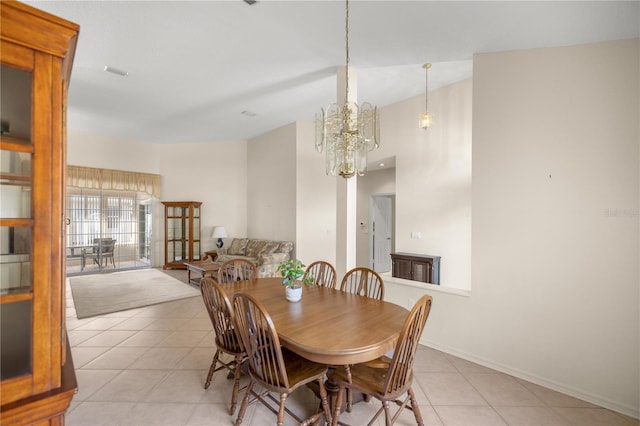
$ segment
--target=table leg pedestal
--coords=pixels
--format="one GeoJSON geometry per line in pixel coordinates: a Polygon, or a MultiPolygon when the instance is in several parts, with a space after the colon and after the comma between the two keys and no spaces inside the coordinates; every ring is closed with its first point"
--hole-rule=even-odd
{"type": "MultiPolygon", "coordinates": [[[[339,387],[337,383],[333,379],[333,374],[332,374],[336,367],[334,366],[329,366],[327,374],[327,379],[325,382],[325,387],[327,394],[327,398],[331,415],[333,416],[335,409],[339,387]]],[[[366,395],[360,393],[356,393],[352,395],[353,404],[363,401],[367,401],[366,395]]],[[[310,387],[317,397],[320,398],[320,393],[316,382],[306,385],[310,387]]],[[[340,408],[340,413],[346,412],[346,392],[340,408]]],[[[339,425],[346,426],[350,426],[347,424],[342,422],[338,422],[339,425]]],[[[322,407],[320,402],[319,408],[321,411],[322,407]]]]}

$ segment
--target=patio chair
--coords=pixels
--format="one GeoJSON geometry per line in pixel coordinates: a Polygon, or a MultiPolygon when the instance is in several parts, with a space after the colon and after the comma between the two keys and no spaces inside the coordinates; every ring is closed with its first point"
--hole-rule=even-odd
{"type": "Polygon", "coordinates": [[[109,259],[115,269],[114,252],[115,244],[116,240],[111,238],[93,238],[93,246],[89,249],[83,249],[81,256],[81,271],[83,271],[86,266],[87,259],[91,259],[98,265],[99,269],[102,269],[102,264],[104,260],[104,267],[107,267],[109,259]]]}

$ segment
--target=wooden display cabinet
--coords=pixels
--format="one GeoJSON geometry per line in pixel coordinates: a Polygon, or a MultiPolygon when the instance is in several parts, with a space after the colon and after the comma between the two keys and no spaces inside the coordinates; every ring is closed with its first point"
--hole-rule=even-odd
{"type": "Polygon", "coordinates": [[[8,425],[61,425],[77,386],[65,326],[65,290],[64,221],[66,149],[65,109],[67,90],[79,29],[77,25],[15,1],[1,1],[0,6],[0,81],[1,85],[0,134],[0,266],[0,423],[8,425]]]}
{"type": "Polygon", "coordinates": [[[188,201],[182,202],[170,202],[166,201],[162,202],[165,207],[165,261],[163,269],[173,268],[186,269],[185,262],[199,261],[201,258],[201,202],[188,201]]]}
{"type": "Polygon", "coordinates": [[[392,263],[392,276],[405,279],[435,284],[439,284],[440,257],[420,254],[402,253],[391,253],[392,263]]]}

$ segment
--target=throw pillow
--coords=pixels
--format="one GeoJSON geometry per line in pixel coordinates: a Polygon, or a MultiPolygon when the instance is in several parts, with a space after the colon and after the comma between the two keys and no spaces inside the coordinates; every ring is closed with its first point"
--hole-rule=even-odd
{"type": "Polygon", "coordinates": [[[259,253],[267,242],[268,241],[262,240],[250,240],[247,244],[245,255],[249,257],[257,258],[259,253]]]}
{"type": "Polygon", "coordinates": [[[234,238],[227,252],[230,255],[240,255],[244,256],[246,251],[246,247],[248,242],[248,239],[242,239],[234,238]]]}
{"type": "Polygon", "coordinates": [[[280,243],[275,241],[268,241],[263,247],[259,253],[257,257],[260,257],[264,255],[268,255],[274,253],[276,250],[280,245],[280,243]]]}
{"type": "Polygon", "coordinates": [[[293,249],[293,242],[287,241],[282,241],[276,251],[278,253],[282,253],[289,254],[293,249]]]}

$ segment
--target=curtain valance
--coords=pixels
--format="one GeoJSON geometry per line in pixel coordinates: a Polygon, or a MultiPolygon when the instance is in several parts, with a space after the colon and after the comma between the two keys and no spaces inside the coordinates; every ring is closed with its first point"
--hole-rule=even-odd
{"type": "Polygon", "coordinates": [[[102,169],[67,165],[67,186],[92,189],[115,190],[126,190],[144,192],[160,199],[161,191],[161,184],[160,175],[107,169],[102,169]]]}

